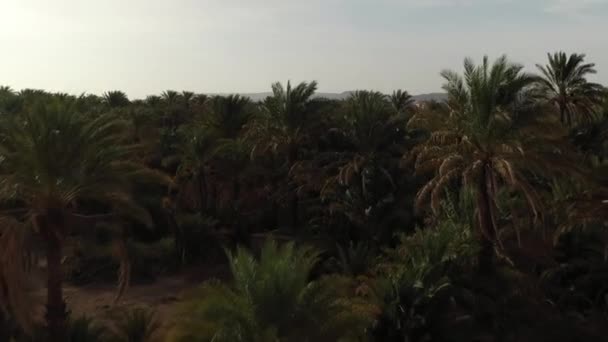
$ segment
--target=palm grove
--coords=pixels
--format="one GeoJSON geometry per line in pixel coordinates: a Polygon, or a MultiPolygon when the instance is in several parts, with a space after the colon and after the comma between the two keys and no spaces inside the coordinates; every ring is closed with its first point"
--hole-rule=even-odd
{"type": "Polygon", "coordinates": [[[464,72],[442,71],[447,101],[416,102],[406,91],[398,90],[389,95],[373,91],[356,91],[343,101],[314,97],[317,83],[272,84],[272,95],[257,103],[240,95],[218,96],[171,91],[132,102],[120,91],[78,96],[27,89],[0,88],[0,339],[20,341],[147,341],[153,338],[182,341],[568,341],[583,336],[591,341],[606,335],[608,308],[608,234],[608,96],[605,88],[586,79],[597,71],[581,54],[552,53],[534,75],[505,58],[464,61],[464,72]],[[70,314],[62,291],[65,284],[118,281],[117,299],[135,282],[178,271],[190,265],[220,266],[219,280],[209,280],[178,304],[182,315],[168,318],[165,337],[153,336],[158,326],[149,312],[129,312],[112,328],[70,314]],[[44,270],[45,304],[41,311],[33,294],[37,270],[44,270]]]}

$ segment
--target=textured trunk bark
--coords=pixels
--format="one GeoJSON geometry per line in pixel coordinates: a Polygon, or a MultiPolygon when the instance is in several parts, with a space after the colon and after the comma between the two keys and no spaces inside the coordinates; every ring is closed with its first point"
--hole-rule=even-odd
{"type": "MultiPolygon", "coordinates": [[[[289,196],[288,200],[289,212],[291,222],[291,226],[294,231],[296,231],[299,223],[299,201],[298,196],[296,190],[291,190],[289,182],[290,182],[290,177],[288,177],[288,182],[287,186],[289,190],[289,196]]],[[[298,156],[298,151],[297,146],[293,146],[289,148],[288,161],[289,170],[297,160],[298,156]]]]}
{"type": "Polygon", "coordinates": [[[477,201],[479,227],[480,249],[478,255],[478,262],[479,272],[482,274],[491,274],[494,270],[494,253],[495,231],[491,214],[491,199],[488,193],[488,179],[485,167],[484,166],[478,186],[477,201]]]}
{"type": "Polygon", "coordinates": [[[167,223],[174,235],[174,252],[177,258],[182,264],[185,263],[186,256],[185,251],[185,241],[183,232],[177,221],[175,217],[175,212],[171,209],[166,210],[167,223]]]}
{"type": "Polygon", "coordinates": [[[201,170],[198,177],[198,187],[200,203],[199,211],[202,216],[208,208],[207,203],[207,198],[208,194],[206,178],[204,170],[201,170]]]}
{"type": "Polygon", "coordinates": [[[47,263],[47,309],[46,316],[49,338],[49,342],[66,341],[67,335],[67,317],[66,306],[63,297],[62,285],[63,279],[63,273],[61,264],[62,254],[62,244],[59,238],[56,234],[58,230],[52,229],[50,226],[45,235],[47,247],[46,251],[47,263]]]}

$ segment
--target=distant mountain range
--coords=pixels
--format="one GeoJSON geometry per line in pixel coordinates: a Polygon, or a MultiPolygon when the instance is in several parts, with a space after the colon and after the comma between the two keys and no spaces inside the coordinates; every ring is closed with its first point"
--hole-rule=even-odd
{"type": "MultiPolygon", "coordinates": [[[[443,93],[430,93],[428,94],[423,94],[412,96],[417,101],[432,101],[430,100],[438,101],[442,101],[447,99],[447,94],[443,93]]],[[[352,94],[352,90],[340,93],[317,93],[313,96],[316,98],[323,98],[339,100],[345,99],[352,94]]],[[[240,95],[249,97],[254,101],[260,101],[273,94],[270,92],[262,92],[260,93],[241,93],[240,95]]]]}

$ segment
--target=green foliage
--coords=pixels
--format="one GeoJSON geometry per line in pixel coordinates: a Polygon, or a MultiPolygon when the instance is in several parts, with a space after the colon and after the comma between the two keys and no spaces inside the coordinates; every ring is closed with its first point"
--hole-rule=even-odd
{"type": "Polygon", "coordinates": [[[545,270],[541,276],[541,284],[553,303],[561,309],[584,319],[585,315],[591,314],[596,310],[608,315],[608,237],[605,232],[605,228],[601,224],[583,229],[573,229],[559,237],[556,248],[555,247],[559,264],[545,270]]]}
{"type": "Polygon", "coordinates": [[[108,334],[108,331],[104,328],[96,325],[93,320],[85,316],[84,316],[69,322],[69,342],[101,342],[105,341],[108,334]]]}
{"type": "Polygon", "coordinates": [[[442,215],[435,226],[417,230],[413,235],[400,237],[401,242],[396,248],[387,251],[385,262],[379,265],[380,277],[374,282],[373,293],[382,312],[370,334],[378,341],[430,341],[435,333],[431,327],[439,321],[451,295],[452,282],[450,278],[454,272],[467,269],[472,264],[471,260],[477,251],[475,240],[472,236],[470,221],[472,211],[469,205],[471,201],[467,194],[463,194],[460,201],[451,200],[443,202],[442,215]]]}
{"type": "Polygon", "coordinates": [[[127,106],[130,102],[127,96],[124,92],[120,91],[109,91],[105,93],[104,93],[102,97],[102,100],[104,104],[111,108],[114,108],[123,107],[127,106]]]}
{"type": "Polygon", "coordinates": [[[277,151],[281,149],[286,149],[287,157],[293,162],[297,157],[297,148],[306,137],[305,127],[312,123],[308,120],[310,113],[309,107],[311,99],[317,88],[317,82],[307,83],[303,82],[294,87],[288,82],[286,88],[280,83],[273,83],[272,88],[273,94],[263,101],[260,113],[248,128],[248,138],[254,143],[254,152],[277,151]]]}
{"type": "Polygon", "coordinates": [[[114,326],[117,342],[148,342],[152,341],[162,324],[157,320],[154,312],[143,308],[136,308],[124,312],[116,317],[114,326]]]}
{"type": "Polygon", "coordinates": [[[414,98],[406,91],[400,89],[393,92],[389,97],[389,99],[393,108],[397,113],[408,114],[414,110],[414,106],[415,102],[414,98]]]}
{"type": "MultiPolygon", "coordinates": [[[[221,238],[227,233],[247,244],[272,229],[287,227],[285,239],[315,243],[336,253],[326,253],[289,243],[266,242],[259,256],[242,248],[227,253],[232,278],[229,282],[207,281],[186,300],[170,336],[172,341],[455,341],[488,340],[521,341],[591,339],[586,329],[605,335],[608,287],[606,236],[608,188],[606,180],[608,97],[605,88],[586,79],[597,71],[584,55],[559,53],[549,55],[548,66],[539,66],[540,76],[529,74],[503,56],[492,63],[486,56],[479,65],[466,58],[463,73],[443,71],[447,101],[414,102],[412,95],[400,89],[388,95],[373,91],[355,91],[346,100],[315,99],[316,82],[272,84],[272,95],[257,103],[241,95],[215,96],[173,90],[132,102],[122,91],[77,95],[0,87],[0,293],[0,340],[32,341],[57,329],[37,329],[26,319],[34,317],[30,271],[37,269],[39,251],[51,245],[47,266],[54,302],[47,305],[48,326],[63,328],[66,312],[61,295],[62,274],[75,283],[115,279],[118,267],[122,292],[134,273],[134,280],[151,279],[182,264],[224,268],[221,238]],[[320,267],[318,260],[327,256],[330,262],[320,267]]],[[[70,322],[68,331],[73,341],[148,341],[160,325],[149,311],[136,309],[117,318],[117,336],[111,336],[86,317],[70,322]]]]}
{"type": "Polygon", "coordinates": [[[262,249],[259,261],[248,251],[238,248],[235,254],[228,253],[234,283],[230,286],[215,282],[207,282],[185,306],[182,317],[172,335],[174,341],[326,341],[335,341],[363,335],[368,317],[364,305],[356,305],[339,292],[345,285],[341,278],[327,278],[311,281],[309,277],[318,260],[319,253],[313,249],[305,247],[296,248],[293,242],[280,246],[275,241],[267,241],[262,249]]]}
{"type": "Polygon", "coordinates": [[[370,271],[374,263],[376,255],[373,248],[369,243],[363,242],[354,243],[351,241],[347,247],[338,245],[337,249],[338,253],[338,264],[342,273],[355,277],[362,275],[364,275],[370,271]]]}
{"type": "Polygon", "coordinates": [[[174,241],[180,246],[177,250],[179,254],[178,256],[181,261],[187,263],[202,259],[204,257],[212,257],[222,252],[221,251],[220,243],[217,238],[213,233],[218,223],[216,219],[198,214],[180,214],[177,219],[180,233],[179,241],[174,241]]]}
{"type": "Polygon", "coordinates": [[[481,65],[476,65],[469,59],[465,59],[463,76],[451,71],[445,71],[441,74],[446,80],[444,88],[448,93],[449,116],[444,113],[414,117],[409,124],[434,129],[425,143],[415,147],[413,152],[416,172],[422,174],[432,171],[435,176],[418,192],[416,206],[421,209],[429,203],[435,214],[439,211],[441,200],[448,187],[456,185],[462,188],[473,190],[476,196],[477,222],[478,235],[483,243],[479,258],[480,272],[492,272],[494,251],[503,249],[498,221],[497,202],[501,190],[516,191],[527,204],[532,217],[539,219],[542,203],[532,175],[536,174],[552,177],[565,175],[572,176],[580,175],[582,171],[575,162],[570,149],[555,132],[553,137],[543,136],[534,129],[542,126],[546,132],[551,124],[538,115],[538,109],[532,89],[536,78],[523,72],[523,66],[510,63],[504,55],[491,64],[486,56],[481,65]],[[550,140],[551,148],[546,145],[550,140]]]}
{"type": "Polygon", "coordinates": [[[594,116],[602,103],[605,92],[604,87],[596,83],[588,82],[586,77],[596,73],[595,64],[584,62],[586,56],[583,54],[572,54],[569,56],[563,52],[559,52],[552,54],[548,54],[549,63],[545,66],[537,65],[537,67],[541,72],[542,76],[539,80],[539,89],[544,99],[557,109],[561,122],[566,125],[571,126],[581,123],[594,121],[594,116]]]}

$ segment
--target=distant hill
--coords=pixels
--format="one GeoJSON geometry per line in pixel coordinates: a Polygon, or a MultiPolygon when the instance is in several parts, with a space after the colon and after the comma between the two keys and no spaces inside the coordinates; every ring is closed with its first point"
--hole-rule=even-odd
{"type": "MultiPolygon", "coordinates": [[[[447,99],[447,94],[443,93],[431,93],[427,94],[414,95],[414,99],[417,101],[430,101],[432,100],[437,101],[441,101],[447,99]]],[[[317,98],[323,98],[339,100],[345,99],[353,92],[349,91],[339,93],[316,93],[314,97],[317,98]]],[[[239,95],[246,96],[250,98],[254,101],[259,101],[264,99],[272,94],[271,92],[263,92],[259,93],[243,93],[239,95]]]]}

